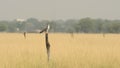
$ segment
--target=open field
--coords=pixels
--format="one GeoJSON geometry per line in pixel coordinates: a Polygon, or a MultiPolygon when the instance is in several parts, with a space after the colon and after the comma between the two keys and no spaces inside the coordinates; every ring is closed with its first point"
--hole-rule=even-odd
{"type": "Polygon", "coordinates": [[[120,35],[118,34],[106,34],[104,38],[102,34],[74,34],[74,36],[72,38],[70,34],[49,34],[49,39],[51,46],[51,55],[49,63],[48,61],[47,63],[46,46],[45,48],[44,34],[28,34],[26,40],[23,35],[24,34],[10,33],[1,33],[0,36],[0,68],[120,68],[120,35]]]}

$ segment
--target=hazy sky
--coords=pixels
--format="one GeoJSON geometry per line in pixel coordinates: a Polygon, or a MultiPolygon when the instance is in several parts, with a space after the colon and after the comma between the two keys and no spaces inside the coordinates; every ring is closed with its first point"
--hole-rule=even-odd
{"type": "Polygon", "coordinates": [[[47,19],[45,20],[49,20],[64,19],[62,20],[71,19],[78,19],[86,17],[96,18],[109,19],[120,19],[120,0],[0,0],[0,20],[12,20],[17,18],[21,18],[25,19],[33,17],[38,19],[40,20],[47,19]]]}

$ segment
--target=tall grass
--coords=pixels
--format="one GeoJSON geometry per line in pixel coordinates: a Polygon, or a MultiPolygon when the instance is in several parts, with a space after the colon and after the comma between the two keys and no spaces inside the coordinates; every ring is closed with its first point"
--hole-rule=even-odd
{"type": "Polygon", "coordinates": [[[0,36],[0,68],[120,68],[120,35],[118,34],[107,34],[104,38],[102,34],[74,34],[74,38],[73,36],[72,38],[70,34],[51,34],[49,35],[49,39],[51,46],[51,54],[49,63],[47,60],[47,56],[46,51],[44,34],[27,34],[27,36],[25,40],[23,34],[11,33],[1,33],[0,36]]]}

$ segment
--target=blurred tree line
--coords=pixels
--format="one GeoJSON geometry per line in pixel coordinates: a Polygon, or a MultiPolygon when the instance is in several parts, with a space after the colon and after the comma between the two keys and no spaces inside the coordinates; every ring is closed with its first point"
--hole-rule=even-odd
{"type": "Polygon", "coordinates": [[[11,21],[0,21],[0,32],[29,32],[33,33],[38,32],[46,26],[46,24],[50,24],[51,26],[50,32],[54,32],[55,33],[59,32],[64,33],[120,33],[120,20],[110,20],[96,19],[92,19],[88,17],[86,18],[85,18],[78,20],[70,19],[65,21],[63,20],[57,20],[51,21],[45,20],[39,21],[38,19],[34,18],[30,18],[24,21],[19,21],[15,20],[11,21]]]}

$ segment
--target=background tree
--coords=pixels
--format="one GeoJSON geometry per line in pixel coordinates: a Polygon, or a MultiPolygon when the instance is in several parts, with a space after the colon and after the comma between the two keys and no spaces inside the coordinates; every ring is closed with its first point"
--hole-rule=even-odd
{"type": "Polygon", "coordinates": [[[92,19],[88,17],[87,18],[83,18],[78,20],[73,19],[63,20],[53,20],[51,21],[47,20],[43,20],[39,21],[38,19],[34,18],[30,18],[24,21],[17,21],[16,19],[12,21],[0,21],[0,32],[24,32],[22,31],[30,32],[34,32],[42,29],[48,24],[50,24],[51,25],[50,32],[57,33],[55,32],[64,33],[71,33],[69,32],[78,33],[120,33],[120,20],[110,20],[96,19],[92,19]]]}

